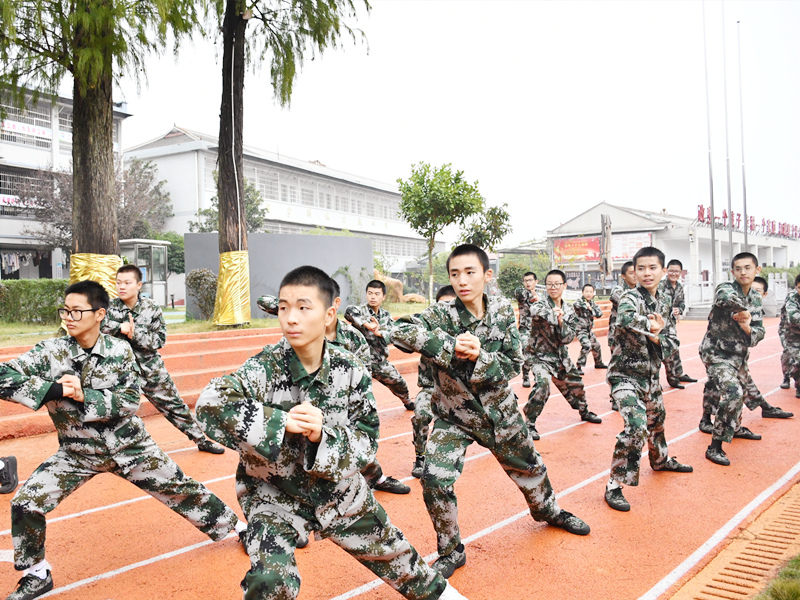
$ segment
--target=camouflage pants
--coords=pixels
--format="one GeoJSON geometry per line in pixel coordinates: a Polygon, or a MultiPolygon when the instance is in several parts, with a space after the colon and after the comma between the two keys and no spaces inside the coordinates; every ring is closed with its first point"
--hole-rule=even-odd
{"type": "Polygon", "coordinates": [[[406,382],[397,369],[386,359],[378,363],[373,361],[371,364],[371,374],[373,378],[388,388],[397,397],[402,401],[404,405],[410,402],[408,386],[406,382]]]}
{"type": "Polygon", "coordinates": [[[152,361],[152,364],[142,365],[143,372],[142,381],[142,393],[151,403],[154,407],[166,417],[168,421],[181,431],[196,443],[206,438],[193,417],[188,407],[182,400],[175,384],[165,367],[162,359],[158,356],[156,361],[152,361]]]}
{"type": "Polygon", "coordinates": [[[781,366],[784,377],[788,376],[794,378],[796,387],[800,391],[800,346],[784,343],[784,348],[781,357],[781,366]]]}
{"type": "Polygon", "coordinates": [[[373,487],[383,475],[382,467],[380,465],[376,457],[373,461],[364,467],[361,471],[362,475],[371,487],[373,487]]]}
{"type": "MultiPolygon", "coordinates": [[[[746,380],[743,385],[744,404],[751,411],[759,407],[765,408],[769,405],[754,382],[748,370],[746,380]]],[[[720,391],[714,387],[710,380],[707,380],[704,387],[703,400],[703,417],[709,417],[715,414],[720,402],[720,391]]],[[[741,410],[736,428],[738,430],[741,420],[741,410]]]]}
{"type": "Polygon", "coordinates": [[[512,421],[496,427],[511,435],[498,444],[494,430],[483,430],[470,433],[440,418],[436,418],[427,447],[426,461],[422,479],[423,497],[437,535],[437,546],[440,557],[451,553],[461,541],[457,518],[458,514],[457,500],[454,490],[454,484],[462,473],[466,452],[469,445],[477,441],[480,445],[489,449],[523,494],[534,520],[547,520],[557,515],[560,511],[544,465],[521,415],[517,412],[512,421]]]}
{"type": "MultiPolygon", "coordinates": [[[[369,498],[356,513],[338,517],[327,527],[322,530],[322,535],[330,539],[405,597],[414,600],[436,599],[441,595],[447,582],[428,565],[391,521],[368,489],[369,498]]],[[[263,506],[247,513],[248,529],[245,536],[247,552],[252,566],[241,583],[245,600],[292,600],[298,597],[301,581],[295,557],[295,550],[299,539],[297,530],[291,519],[268,506],[263,506]]]]}
{"type": "Polygon", "coordinates": [[[666,413],[659,378],[659,372],[655,372],[649,381],[614,377],[610,381],[612,399],[618,403],[620,413],[624,422],[624,429],[618,435],[613,454],[611,470],[611,478],[620,483],[631,486],[638,485],[642,452],[646,440],[648,444],[650,465],[655,469],[661,466],[668,460],[668,450],[664,430],[664,426],[666,413]]]}
{"type": "Polygon", "coordinates": [[[582,414],[588,410],[582,378],[572,369],[568,372],[563,368],[554,374],[551,372],[551,368],[539,361],[533,363],[532,373],[533,377],[532,386],[528,401],[523,410],[528,423],[535,425],[550,395],[550,379],[565,398],[573,409],[577,410],[582,414]]]}
{"type": "Polygon", "coordinates": [[[588,356],[591,351],[595,364],[603,363],[600,344],[592,330],[580,330],[577,335],[581,348],[577,364],[581,368],[586,365],[588,356]]]}
{"type": "Polygon", "coordinates": [[[679,349],[679,342],[673,353],[662,359],[668,381],[678,381],[684,374],[679,349]]]}
{"type": "Polygon", "coordinates": [[[523,378],[528,376],[528,374],[532,368],[532,366],[534,359],[534,354],[528,349],[529,335],[528,333],[524,333],[520,330],[520,344],[522,349],[523,363],[521,367],[523,378]]]}
{"type": "Polygon", "coordinates": [[[12,501],[12,534],[16,570],[23,570],[43,560],[45,555],[46,514],[53,510],[74,491],[99,473],[113,473],[129,481],[158,500],[183,517],[214,540],[222,539],[233,529],[238,520],[234,512],[203,485],[185,475],[177,464],[157,446],[153,440],[148,437],[139,443],[111,455],[82,455],[62,448],[38,467],[18,492],[12,501]]]}
{"type": "Polygon", "coordinates": [[[703,405],[716,406],[714,411],[715,419],[712,439],[730,442],[741,421],[741,414],[743,403],[744,393],[750,377],[747,362],[743,359],[739,365],[732,362],[705,362],[708,380],[705,386],[703,405]],[[718,399],[714,400],[715,394],[718,399]]]}
{"type": "Polygon", "coordinates": [[[416,455],[421,456],[425,455],[425,450],[427,442],[430,425],[434,418],[431,403],[431,398],[432,390],[424,388],[416,395],[414,414],[412,417],[412,425],[413,443],[416,455]]]}

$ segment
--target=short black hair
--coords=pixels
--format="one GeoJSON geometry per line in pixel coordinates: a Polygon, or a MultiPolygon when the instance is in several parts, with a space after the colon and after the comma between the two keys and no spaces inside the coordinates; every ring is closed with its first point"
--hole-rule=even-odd
{"type": "Polygon", "coordinates": [[[657,248],[650,246],[641,248],[637,251],[633,258],[633,263],[636,267],[638,259],[642,258],[646,258],[653,257],[657,258],[662,268],[664,267],[665,263],[665,256],[663,252],[657,248]]]}
{"type": "Polygon", "coordinates": [[[138,283],[139,282],[143,281],[143,275],[141,269],[137,265],[131,264],[125,264],[120,267],[117,271],[117,275],[127,272],[133,273],[138,283]]]}
{"type": "Polygon", "coordinates": [[[437,291],[436,298],[436,302],[439,302],[442,297],[447,296],[458,297],[452,285],[446,285],[441,288],[437,291]]]}
{"type": "Polygon", "coordinates": [[[105,288],[100,283],[90,280],[83,280],[70,285],[65,289],[64,296],[65,297],[71,294],[85,295],[87,301],[95,311],[101,308],[108,310],[110,300],[109,295],[105,288]]]}
{"type": "Polygon", "coordinates": [[[326,308],[333,306],[336,290],[333,279],[320,269],[316,267],[307,265],[295,268],[284,276],[280,283],[279,290],[287,286],[302,286],[313,287],[317,289],[326,308]]]}
{"type": "Polygon", "coordinates": [[[594,289],[595,289],[592,283],[587,283],[583,285],[582,290],[584,290],[588,287],[594,289]]]}
{"type": "Polygon", "coordinates": [[[635,264],[631,261],[627,261],[622,265],[621,270],[621,275],[623,275],[624,276],[628,269],[633,268],[635,264]]]}
{"type": "Polygon", "coordinates": [[[381,289],[383,294],[386,295],[386,288],[385,284],[381,281],[376,279],[372,279],[366,286],[365,290],[374,289],[381,289]]]}
{"type": "Polygon", "coordinates": [[[544,279],[546,283],[548,277],[551,275],[559,275],[561,278],[563,283],[566,283],[567,278],[564,272],[558,269],[554,269],[549,271],[546,275],[544,279]]]}
{"type": "Polygon", "coordinates": [[[472,255],[476,255],[485,273],[490,267],[488,254],[484,250],[478,246],[473,244],[462,244],[453,249],[446,261],[446,268],[449,274],[449,264],[452,259],[459,256],[472,255]]]}
{"type": "Polygon", "coordinates": [[[339,297],[341,296],[341,292],[340,287],[338,283],[335,279],[331,278],[332,280],[334,292],[334,299],[339,297]]]}
{"type": "Polygon", "coordinates": [[[754,277],[754,282],[757,282],[762,284],[764,293],[766,293],[768,290],[769,285],[767,279],[764,279],[766,278],[759,276],[754,277]]]}
{"type": "Polygon", "coordinates": [[[742,260],[751,260],[756,267],[760,266],[757,256],[749,252],[742,252],[735,255],[732,260],[731,265],[731,269],[737,261],[742,260]]]}
{"type": "Polygon", "coordinates": [[[800,284],[800,274],[798,274],[795,278],[794,283],[795,287],[800,284]]]}
{"type": "Polygon", "coordinates": [[[679,266],[681,270],[683,270],[683,266],[681,261],[677,259],[671,259],[667,264],[667,268],[674,266],[679,266]]]}
{"type": "Polygon", "coordinates": [[[529,271],[525,273],[524,272],[523,279],[529,276],[533,276],[534,279],[538,281],[538,277],[537,277],[536,273],[532,272],[533,271],[529,271]]]}

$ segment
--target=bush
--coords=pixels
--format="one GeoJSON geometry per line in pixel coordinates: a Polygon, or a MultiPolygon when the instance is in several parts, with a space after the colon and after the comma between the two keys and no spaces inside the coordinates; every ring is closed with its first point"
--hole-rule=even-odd
{"type": "Polygon", "coordinates": [[[24,280],[6,280],[0,281],[0,320],[7,322],[15,322],[53,324],[61,323],[56,311],[63,305],[64,292],[68,284],[68,280],[58,279],[28,279],[24,280]]]}
{"type": "Polygon", "coordinates": [[[185,284],[188,294],[196,300],[202,318],[207,320],[212,318],[214,311],[217,287],[217,276],[211,271],[207,269],[195,269],[187,273],[185,279],[185,284]]]}
{"type": "Polygon", "coordinates": [[[518,265],[511,265],[502,268],[498,280],[498,284],[503,295],[508,298],[513,300],[515,296],[514,292],[516,288],[521,287],[524,273],[530,270],[529,267],[518,265]]]}

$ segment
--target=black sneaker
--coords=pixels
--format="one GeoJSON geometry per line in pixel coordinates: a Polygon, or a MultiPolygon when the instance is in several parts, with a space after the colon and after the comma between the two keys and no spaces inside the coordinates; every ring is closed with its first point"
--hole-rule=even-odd
{"type": "Polygon", "coordinates": [[[677,380],[681,382],[692,383],[694,383],[698,381],[698,380],[686,374],[684,374],[677,380]]]}
{"type": "Polygon", "coordinates": [[[306,537],[306,538],[299,540],[296,546],[296,549],[301,549],[307,547],[309,543],[309,537],[306,537]]]}
{"type": "Polygon", "coordinates": [[[46,578],[42,579],[32,574],[26,575],[20,579],[15,590],[7,598],[7,600],[32,600],[41,596],[53,589],[53,582],[50,570],[48,570],[46,578]]]}
{"type": "Polygon", "coordinates": [[[9,456],[7,457],[0,457],[4,463],[3,467],[0,471],[0,494],[8,494],[14,491],[18,484],[17,461],[14,456],[9,456]]]}
{"type": "Polygon", "coordinates": [[[526,388],[530,388],[531,386],[530,380],[528,375],[526,373],[524,376],[523,374],[523,379],[522,386],[526,388]]]}
{"type": "Polygon", "coordinates": [[[719,449],[713,448],[709,446],[706,451],[705,455],[707,459],[716,464],[724,466],[730,466],[730,461],[727,457],[725,452],[721,448],[719,449]]]}
{"type": "Polygon", "coordinates": [[[590,528],[584,521],[567,511],[563,510],[554,518],[547,521],[550,525],[561,528],[570,533],[577,535],[586,535],[590,533],[590,528]]]}
{"type": "Polygon", "coordinates": [[[422,475],[424,471],[425,460],[424,456],[417,455],[415,461],[414,465],[411,472],[412,476],[419,479],[422,475]]]}
{"type": "Polygon", "coordinates": [[[409,402],[404,402],[404,406],[407,411],[414,411],[415,409],[415,403],[412,401],[407,401],[409,402]]]}
{"type": "Polygon", "coordinates": [[[602,423],[602,419],[594,413],[590,411],[585,411],[587,412],[581,413],[581,420],[591,423],[597,424],[602,423]]]}
{"type": "Polygon", "coordinates": [[[608,365],[605,364],[601,362],[602,363],[595,363],[595,369],[608,369],[608,365]]]}
{"type": "Polygon", "coordinates": [[[676,458],[670,456],[663,466],[657,468],[653,467],[653,470],[658,471],[666,471],[684,473],[689,473],[693,472],[693,467],[678,462],[676,458]]]}
{"type": "Polygon", "coordinates": [[[576,367],[575,370],[575,372],[579,375],[583,376],[585,374],[581,367],[576,367]]]}
{"type": "Polygon", "coordinates": [[[528,424],[529,431],[532,439],[536,441],[540,440],[540,435],[536,429],[535,425],[533,424],[528,424]]]}
{"type": "Polygon", "coordinates": [[[447,579],[451,577],[456,569],[465,565],[466,561],[466,555],[462,545],[458,545],[463,549],[460,550],[457,548],[447,555],[439,557],[432,565],[432,568],[438,572],[443,578],[447,579]]]}
{"type": "Polygon", "coordinates": [[[618,402],[612,399],[611,402],[611,409],[614,411],[619,412],[619,406],[618,402]]]}
{"type": "Polygon", "coordinates": [[[762,436],[753,432],[746,427],[742,426],[736,431],[735,430],[733,437],[735,438],[758,441],[762,439],[762,436]]]}
{"type": "Polygon", "coordinates": [[[793,413],[782,410],[780,407],[768,406],[762,408],[762,418],[774,418],[785,419],[793,417],[793,413]]]}
{"type": "Polygon", "coordinates": [[[791,384],[790,377],[791,376],[785,376],[782,383],[780,384],[780,388],[783,389],[789,389],[791,384]]]}
{"type": "Polygon", "coordinates": [[[410,487],[392,477],[387,476],[384,481],[374,484],[373,489],[379,491],[395,494],[407,494],[411,492],[410,487]]]}
{"type": "Polygon", "coordinates": [[[672,388],[681,389],[685,389],[685,386],[680,383],[681,382],[676,379],[670,379],[669,378],[668,383],[672,388]]]}
{"type": "Polygon", "coordinates": [[[226,451],[224,448],[215,444],[210,440],[204,439],[196,443],[199,451],[214,454],[222,454],[226,451]]]}
{"type": "Polygon", "coordinates": [[[699,430],[704,433],[709,434],[713,433],[713,424],[709,417],[704,416],[701,420],[699,424],[699,430]]]}
{"type": "Polygon", "coordinates": [[[800,388],[796,388],[796,398],[800,398],[800,388]]]}
{"type": "Polygon", "coordinates": [[[612,508],[622,512],[626,512],[630,511],[630,503],[625,499],[621,488],[616,488],[610,490],[606,489],[605,494],[605,502],[612,508]]]}

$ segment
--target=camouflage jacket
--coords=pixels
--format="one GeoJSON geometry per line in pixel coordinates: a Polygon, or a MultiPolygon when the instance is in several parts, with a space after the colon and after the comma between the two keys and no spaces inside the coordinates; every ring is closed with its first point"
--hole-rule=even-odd
{"type": "Polygon", "coordinates": [[[316,373],[308,374],[287,340],[283,339],[249,359],[233,374],[213,379],[197,399],[196,414],[199,423],[210,437],[239,452],[241,458],[236,480],[245,487],[257,485],[268,502],[282,507],[290,513],[311,513],[324,526],[337,517],[339,507],[349,505],[364,486],[360,470],[372,461],[376,453],[379,424],[369,371],[351,353],[325,342],[322,365],[316,373]],[[323,412],[322,438],[316,444],[304,436],[286,432],[288,410],[306,400],[323,412]]]}
{"type": "Polygon", "coordinates": [[[146,372],[153,367],[152,363],[156,361],[160,364],[158,351],[166,342],[166,326],[160,306],[150,299],[139,295],[137,302],[132,310],[119,298],[112,299],[101,327],[102,332],[118,338],[130,344],[141,367],[146,372]],[[133,334],[130,339],[119,331],[123,323],[129,322],[129,316],[133,314],[134,324],[133,334]]]}
{"type": "Polygon", "coordinates": [[[784,304],[781,309],[779,331],[780,337],[784,346],[789,345],[793,347],[800,347],[800,295],[795,288],[788,293],[784,304]]]}
{"type": "MultiPolygon", "coordinates": [[[[362,334],[354,327],[348,323],[337,318],[336,338],[333,340],[327,339],[331,344],[342,347],[355,355],[364,365],[368,367],[370,362],[370,348],[362,334]]],[[[272,315],[277,316],[278,312],[278,297],[268,295],[259,297],[257,301],[258,306],[264,311],[272,315]]]]}
{"type": "Polygon", "coordinates": [[[437,416],[468,431],[491,430],[518,413],[516,397],[509,384],[509,380],[518,374],[523,361],[514,311],[509,301],[502,297],[489,297],[484,294],[485,316],[480,320],[472,315],[459,298],[430,306],[411,322],[398,322],[392,336],[393,343],[399,347],[418,352],[429,359],[433,377],[432,408],[437,416]],[[455,357],[456,336],[468,331],[480,339],[481,348],[476,362],[455,357]]]}
{"type": "MultiPolygon", "coordinates": [[[[659,284],[659,292],[670,297],[671,299],[673,309],[678,308],[681,315],[685,314],[685,308],[686,310],[684,289],[683,285],[679,282],[677,282],[674,288],[666,276],[659,284]]],[[[675,315],[670,314],[670,320],[673,324],[677,322],[677,319],[675,315]]]]}
{"type": "Polygon", "coordinates": [[[716,288],[714,303],[708,319],[708,328],[699,348],[701,358],[705,364],[717,362],[732,362],[739,365],[748,358],[749,348],[755,346],[764,338],[765,330],[763,323],[763,311],[760,295],[752,288],[746,297],[738,281],[720,283],[716,288]],[[746,309],[752,314],[750,335],[746,334],[737,322],[731,316],[746,309]]]}
{"type": "MultiPolygon", "coordinates": [[[[418,367],[418,380],[417,385],[422,390],[431,390],[434,388],[433,367],[430,359],[424,355],[420,355],[420,359],[418,367]]],[[[424,326],[424,324],[419,318],[421,313],[417,313],[413,315],[406,315],[398,318],[395,324],[406,323],[412,323],[424,326]]],[[[395,346],[400,350],[411,354],[413,351],[401,344],[395,346]]]]}
{"type": "Polygon", "coordinates": [[[619,302],[625,291],[632,289],[626,284],[621,285],[616,285],[612,290],[610,297],[610,301],[612,306],[609,317],[609,322],[607,338],[610,345],[614,340],[617,315],[619,302]]]}
{"type": "Polygon", "coordinates": [[[531,327],[531,318],[530,307],[533,302],[535,302],[533,293],[526,288],[522,287],[515,290],[515,296],[518,303],[519,317],[519,323],[518,328],[521,334],[522,333],[528,334],[531,327]]]}
{"type": "Polygon", "coordinates": [[[44,340],[16,359],[0,364],[0,396],[35,410],[45,405],[55,426],[61,447],[80,454],[111,454],[139,441],[147,435],[142,422],[135,414],[139,406],[140,390],[139,369],[130,345],[101,333],[94,347],[87,353],[72,336],[44,340]],[[77,402],[69,398],[60,398],[43,402],[53,382],[66,374],[78,375],[82,382],[84,402],[77,402]]]}
{"type": "Polygon", "coordinates": [[[677,339],[672,328],[666,326],[672,309],[670,296],[657,291],[655,298],[643,287],[638,286],[625,292],[622,296],[618,306],[616,326],[616,342],[614,346],[607,379],[629,379],[650,380],[652,376],[658,374],[663,358],[673,353],[677,347],[677,339]],[[659,334],[659,344],[654,343],[648,336],[633,330],[646,331],[652,330],[647,315],[657,313],[664,318],[665,326],[659,334]]]}
{"type": "Polygon", "coordinates": [[[531,336],[529,340],[528,351],[534,355],[534,359],[547,365],[552,375],[564,369],[568,371],[574,367],[568,353],[568,345],[576,336],[577,317],[573,309],[569,304],[562,300],[562,307],[564,314],[561,326],[554,311],[555,303],[549,296],[545,295],[531,306],[532,320],[531,336]]]}
{"type": "Polygon", "coordinates": [[[602,311],[594,300],[589,301],[582,297],[573,303],[572,307],[576,316],[576,330],[581,331],[592,331],[594,319],[602,317],[602,311]]]}
{"type": "Polygon", "coordinates": [[[345,311],[345,318],[356,327],[366,340],[370,347],[371,355],[373,362],[379,363],[387,359],[389,355],[389,351],[388,346],[395,323],[390,313],[381,307],[376,315],[367,304],[358,306],[352,305],[347,307],[345,311]],[[364,324],[370,322],[373,317],[377,319],[381,336],[376,335],[365,327],[364,324]]]}

